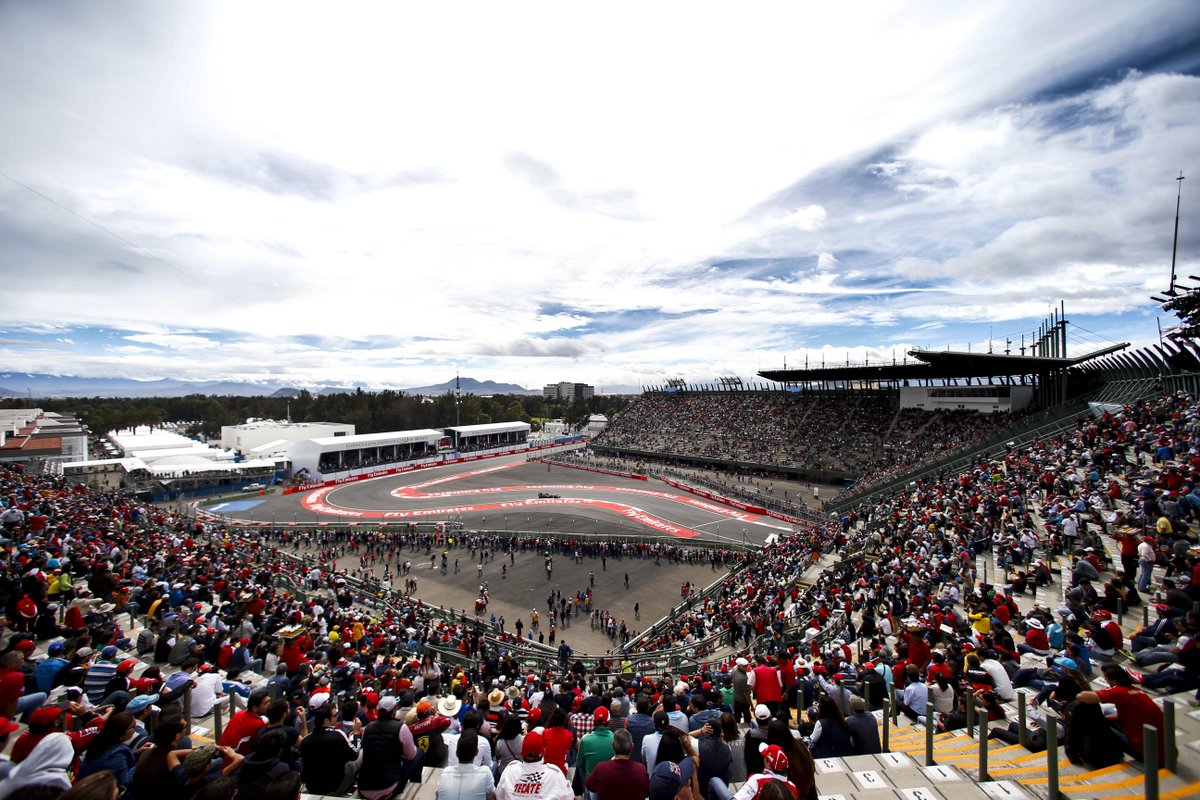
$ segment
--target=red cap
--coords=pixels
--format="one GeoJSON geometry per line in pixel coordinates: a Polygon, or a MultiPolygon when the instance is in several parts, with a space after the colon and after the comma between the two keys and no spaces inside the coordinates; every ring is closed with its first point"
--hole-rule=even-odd
{"type": "Polygon", "coordinates": [[[536,723],[541,721],[542,713],[540,707],[535,707],[529,711],[528,715],[528,719],[530,723],[536,723]]]}
{"type": "Polygon", "coordinates": [[[13,722],[6,717],[0,716],[0,736],[11,734],[19,729],[19,725],[13,722]]]}
{"type": "Polygon", "coordinates": [[[785,752],[777,745],[770,745],[763,743],[759,749],[763,756],[764,765],[773,772],[780,774],[786,773],[789,765],[789,761],[785,752]]]}
{"type": "Polygon", "coordinates": [[[524,759],[532,759],[541,758],[544,754],[544,743],[543,736],[539,733],[535,731],[531,731],[524,736],[521,753],[524,759]]]}
{"type": "Polygon", "coordinates": [[[130,673],[139,662],[134,657],[123,661],[118,664],[116,669],[118,673],[125,674],[130,673]]]}
{"type": "Polygon", "coordinates": [[[596,723],[607,723],[610,717],[609,710],[602,706],[595,709],[593,716],[596,723]]]}
{"type": "Polygon", "coordinates": [[[243,638],[239,641],[242,646],[247,645],[251,643],[251,639],[249,638],[243,638]]]}
{"type": "Polygon", "coordinates": [[[416,710],[419,715],[426,715],[430,713],[432,708],[431,704],[427,701],[423,700],[416,705],[416,710]]]}
{"type": "Polygon", "coordinates": [[[24,652],[32,652],[36,647],[34,640],[24,639],[17,643],[14,649],[24,652]]]}
{"type": "Polygon", "coordinates": [[[33,725],[40,725],[44,726],[52,724],[64,711],[57,706],[44,706],[37,709],[30,715],[29,722],[33,725]]]}

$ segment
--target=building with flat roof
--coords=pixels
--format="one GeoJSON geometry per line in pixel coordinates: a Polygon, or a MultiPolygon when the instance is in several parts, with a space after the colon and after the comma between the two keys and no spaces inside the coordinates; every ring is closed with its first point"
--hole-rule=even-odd
{"type": "Polygon", "coordinates": [[[88,458],[87,430],[73,415],[66,413],[43,412],[40,408],[27,409],[0,409],[0,462],[26,462],[40,469],[48,464],[88,458]]]}
{"type": "Polygon", "coordinates": [[[549,400],[566,400],[570,401],[591,399],[594,395],[594,387],[583,383],[560,382],[545,385],[543,391],[543,398],[549,400]]]}
{"type": "Polygon", "coordinates": [[[284,420],[253,419],[239,425],[221,426],[221,444],[223,448],[250,457],[251,452],[258,452],[263,445],[272,444],[271,452],[285,452],[291,443],[313,439],[351,436],[355,435],[356,429],[352,424],[326,422],[292,422],[284,420]]]}

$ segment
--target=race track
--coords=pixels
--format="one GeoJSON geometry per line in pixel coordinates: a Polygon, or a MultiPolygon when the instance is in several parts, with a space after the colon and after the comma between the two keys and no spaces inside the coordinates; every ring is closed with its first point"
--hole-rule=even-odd
{"type": "Polygon", "coordinates": [[[235,519],[271,524],[431,521],[459,521],[468,529],[510,531],[653,535],[714,543],[762,543],[768,535],[788,533],[792,527],[779,520],[742,511],[687,493],[655,479],[644,481],[527,461],[524,454],[433,468],[289,495],[274,494],[217,504],[207,510],[235,519]]]}

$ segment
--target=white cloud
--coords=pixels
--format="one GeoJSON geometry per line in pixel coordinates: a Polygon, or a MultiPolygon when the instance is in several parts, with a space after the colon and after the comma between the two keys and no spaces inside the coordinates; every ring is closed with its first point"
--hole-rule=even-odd
{"type": "MultiPolygon", "coordinates": [[[[8,330],[64,337],[54,357],[75,370],[240,378],[271,374],[396,385],[440,382],[454,367],[529,385],[565,378],[624,383],[652,374],[738,372],[780,353],[855,339],[890,341],[897,327],[993,319],[1027,323],[1061,297],[1081,313],[1128,316],[1139,308],[1164,245],[1176,174],[1199,156],[1200,80],[1156,73],[1119,78],[1113,66],[1147,61],[1197,9],[1187,3],[966,6],[885,2],[866,16],[856,7],[767,4],[730,13],[714,3],[606,7],[582,24],[576,9],[551,3],[516,9],[483,3],[464,10],[365,3],[332,15],[316,4],[137,5],[138,25],[80,2],[68,13],[20,4],[0,7],[0,150],[12,175],[53,202],[0,177],[0,265],[9,279],[8,330]],[[121,330],[125,339],[104,349],[72,331],[79,326],[121,330]]],[[[26,347],[0,351],[5,367],[42,370],[26,347]]],[[[1196,271],[1194,249],[1183,251],[1182,275],[1196,271]]]]}
{"type": "Polygon", "coordinates": [[[215,349],[221,345],[218,341],[202,336],[182,334],[138,334],[125,336],[126,340],[148,344],[152,344],[166,349],[186,351],[201,351],[215,349]]]}

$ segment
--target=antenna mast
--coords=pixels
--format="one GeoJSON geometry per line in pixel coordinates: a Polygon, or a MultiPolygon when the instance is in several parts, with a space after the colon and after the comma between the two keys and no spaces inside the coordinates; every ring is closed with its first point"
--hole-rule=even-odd
{"type": "Polygon", "coordinates": [[[1170,279],[1170,284],[1167,293],[1168,297],[1175,295],[1176,271],[1176,261],[1178,238],[1180,211],[1181,191],[1182,183],[1185,178],[1181,170],[1179,175],[1176,179],[1177,183],[1177,205],[1174,230],[1170,279]]]}

